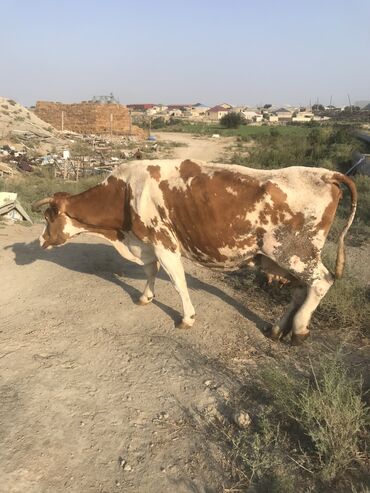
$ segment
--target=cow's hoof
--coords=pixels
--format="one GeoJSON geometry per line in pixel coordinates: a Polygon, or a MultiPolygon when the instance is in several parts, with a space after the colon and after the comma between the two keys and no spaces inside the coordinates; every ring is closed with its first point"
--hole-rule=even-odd
{"type": "Polygon", "coordinates": [[[139,306],[144,306],[149,304],[153,301],[154,297],[150,298],[144,297],[146,296],[141,296],[135,303],[139,306]]]}
{"type": "Polygon", "coordinates": [[[278,341],[281,337],[283,332],[281,328],[277,325],[272,325],[265,333],[266,337],[267,337],[275,341],[278,341]]]}
{"type": "Polygon", "coordinates": [[[194,322],[190,324],[183,320],[176,325],[176,327],[177,329],[188,330],[192,328],[194,322]]]}
{"type": "Polygon", "coordinates": [[[298,334],[294,334],[293,332],[291,339],[291,345],[294,346],[298,346],[300,345],[309,337],[310,333],[308,330],[306,333],[298,334]]]}

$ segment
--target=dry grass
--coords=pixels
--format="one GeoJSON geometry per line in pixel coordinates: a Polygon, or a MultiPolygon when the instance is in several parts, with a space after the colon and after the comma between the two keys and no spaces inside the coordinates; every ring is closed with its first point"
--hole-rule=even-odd
{"type": "Polygon", "coordinates": [[[360,462],[364,457],[364,444],[362,438],[369,423],[369,410],[364,403],[361,380],[350,377],[339,354],[321,357],[315,369],[311,363],[311,374],[306,381],[290,375],[278,368],[264,373],[264,381],[274,398],[276,409],[282,416],[289,416],[301,434],[311,439],[306,444],[306,450],[309,469],[317,470],[324,481],[330,481],[346,473],[356,462],[360,462]]]}
{"type": "Polygon", "coordinates": [[[31,175],[23,175],[10,178],[0,178],[0,191],[14,192],[18,194],[18,198],[22,205],[34,221],[42,218],[42,214],[31,212],[31,206],[33,202],[41,198],[53,195],[55,192],[62,191],[68,192],[73,194],[81,192],[101,182],[105,178],[102,175],[83,178],[77,182],[65,181],[60,178],[53,178],[52,171],[49,172],[47,169],[41,169],[31,175]]]}
{"type": "Polygon", "coordinates": [[[366,463],[369,459],[366,453],[366,441],[369,422],[369,410],[365,403],[361,380],[351,377],[345,367],[340,353],[332,353],[324,357],[318,358],[314,365],[307,357],[300,360],[304,370],[298,373],[288,361],[270,366],[260,373],[260,378],[256,378],[254,382],[255,395],[262,410],[250,429],[229,433],[232,462],[239,478],[259,492],[330,491],[344,492],[351,491],[365,491],[366,463]]]}

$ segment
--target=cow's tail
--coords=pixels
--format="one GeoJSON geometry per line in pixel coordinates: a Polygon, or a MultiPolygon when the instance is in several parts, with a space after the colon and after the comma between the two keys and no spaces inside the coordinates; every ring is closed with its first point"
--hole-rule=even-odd
{"type": "Polygon", "coordinates": [[[339,237],[338,243],[336,264],[335,271],[335,278],[337,279],[341,278],[343,273],[345,262],[345,258],[344,239],[354,219],[356,211],[357,205],[357,192],[355,184],[352,179],[347,176],[340,173],[335,173],[333,178],[333,182],[339,186],[342,184],[346,185],[350,191],[351,195],[351,212],[345,225],[339,237]]]}

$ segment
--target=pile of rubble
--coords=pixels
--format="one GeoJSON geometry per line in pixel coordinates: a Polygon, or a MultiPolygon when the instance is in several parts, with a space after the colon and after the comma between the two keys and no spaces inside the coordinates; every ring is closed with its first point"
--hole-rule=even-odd
{"type": "MultiPolygon", "coordinates": [[[[114,135],[113,131],[109,136],[87,133],[83,134],[73,131],[59,131],[13,100],[0,97],[0,176],[12,176],[21,173],[29,173],[40,167],[48,167],[53,170],[54,176],[66,179],[78,180],[80,176],[110,172],[115,166],[132,159],[140,159],[146,157],[153,157],[153,153],[157,152],[157,143],[153,141],[142,142],[147,137],[141,128],[137,135],[114,135]]],[[[86,120],[87,128],[91,130],[89,124],[94,121],[97,127],[107,131],[106,123],[104,119],[109,112],[115,110],[116,124],[132,130],[130,117],[127,108],[116,105],[107,104],[103,105],[87,103],[82,105],[60,105],[49,102],[37,105],[51,114],[65,106],[76,106],[71,115],[80,116],[82,122],[86,120]]]]}
{"type": "Polygon", "coordinates": [[[17,151],[15,147],[5,144],[0,147],[0,176],[8,175],[12,176],[21,172],[30,172],[34,170],[32,166],[35,160],[27,156],[27,151],[17,151]]]}
{"type": "Polygon", "coordinates": [[[114,167],[129,160],[153,156],[158,151],[158,145],[155,141],[140,143],[132,137],[122,137],[111,140],[94,135],[80,136],[70,133],[65,135],[64,148],[56,152],[51,152],[35,157],[35,153],[30,154],[25,145],[21,151],[14,146],[7,144],[0,146],[0,176],[12,176],[24,172],[31,172],[40,167],[47,167],[53,170],[54,176],[70,180],[77,180],[82,176],[87,176],[95,174],[102,174],[112,171],[114,167]]]}

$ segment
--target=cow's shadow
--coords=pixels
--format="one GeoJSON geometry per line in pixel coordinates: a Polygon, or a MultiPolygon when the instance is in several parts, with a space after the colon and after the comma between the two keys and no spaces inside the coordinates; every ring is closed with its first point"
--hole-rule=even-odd
{"type": "MultiPolygon", "coordinates": [[[[36,240],[30,243],[15,243],[4,248],[11,249],[15,255],[15,261],[17,265],[29,265],[36,261],[52,262],[65,268],[86,274],[98,276],[121,287],[131,298],[135,303],[142,294],[139,290],[127,283],[125,279],[143,280],[143,290],[146,278],[142,267],[122,258],[112,246],[101,243],[69,243],[61,247],[50,250],[44,250],[40,247],[39,242],[36,240]]],[[[223,291],[218,287],[207,283],[196,278],[190,274],[186,274],[188,287],[193,290],[203,290],[220,299],[234,308],[243,316],[255,324],[260,331],[264,333],[269,324],[241,303],[223,291]]],[[[181,319],[178,312],[156,299],[152,302],[177,322],[181,319]]],[[[161,268],[157,278],[170,281],[167,275],[161,268]]]]}

